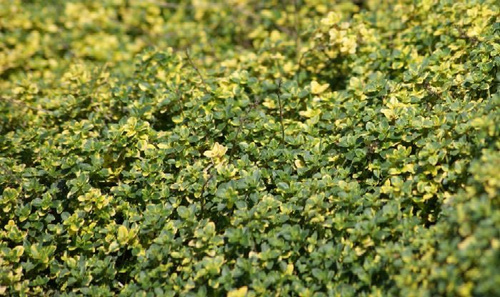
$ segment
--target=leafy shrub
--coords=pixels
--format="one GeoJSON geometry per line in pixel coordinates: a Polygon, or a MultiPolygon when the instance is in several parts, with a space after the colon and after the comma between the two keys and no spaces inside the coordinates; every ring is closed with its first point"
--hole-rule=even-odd
{"type": "Polygon", "coordinates": [[[153,1],[8,1],[0,2],[0,226],[0,293],[9,295],[178,296],[500,296],[500,278],[500,89],[500,25],[496,1],[330,1],[153,1]]]}

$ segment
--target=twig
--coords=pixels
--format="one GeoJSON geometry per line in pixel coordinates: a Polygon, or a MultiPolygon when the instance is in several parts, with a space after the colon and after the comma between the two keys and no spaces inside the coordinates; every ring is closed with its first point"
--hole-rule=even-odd
{"type": "Polygon", "coordinates": [[[280,96],[281,90],[281,80],[278,80],[278,89],[276,93],[277,95],[279,105],[280,117],[281,130],[282,138],[282,143],[284,143],[285,134],[283,120],[283,112],[281,98],[281,94],[280,96]]]}
{"type": "Polygon", "coordinates": [[[180,4],[171,2],[153,1],[146,1],[146,3],[152,4],[164,8],[180,9],[181,8],[194,9],[198,7],[209,8],[219,9],[224,7],[224,5],[221,5],[217,3],[201,3],[196,5],[184,4],[180,4]]]}
{"type": "Polygon", "coordinates": [[[208,182],[212,179],[214,175],[212,170],[209,169],[213,166],[213,163],[209,165],[204,171],[210,170],[210,172],[209,176],[204,183],[201,190],[201,212],[202,216],[203,216],[205,205],[205,199],[204,195],[205,189],[208,184],[208,182]]]}
{"type": "Polygon", "coordinates": [[[219,10],[224,9],[232,9],[230,10],[236,9],[240,13],[250,17],[259,17],[250,11],[244,9],[243,5],[239,4],[240,5],[233,6],[228,4],[218,3],[199,3],[195,5],[187,4],[181,4],[169,2],[156,1],[152,0],[145,2],[153,5],[157,5],[158,7],[170,9],[183,9],[194,10],[200,8],[219,10]]]}
{"type": "Polygon", "coordinates": [[[20,105],[32,110],[48,113],[50,113],[50,111],[42,108],[34,107],[29,105],[25,102],[18,100],[10,98],[2,97],[0,97],[0,100],[3,100],[12,104],[15,104],[20,105]]]}
{"type": "Polygon", "coordinates": [[[0,164],[0,167],[6,172],[10,179],[14,179],[16,181],[14,182],[20,183],[22,181],[21,178],[20,178],[14,174],[12,170],[11,170],[3,164],[0,164]]]}
{"type": "Polygon", "coordinates": [[[247,116],[250,112],[251,111],[257,107],[260,102],[260,100],[258,96],[253,100],[255,101],[250,104],[249,109],[247,109],[245,115],[240,114],[239,118],[240,126],[239,126],[235,136],[233,146],[231,149],[228,163],[231,163],[232,160],[234,155],[234,151],[236,147],[236,143],[239,135],[242,131],[243,127],[247,120],[247,116]]]}
{"type": "Polygon", "coordinates": [[[188,61],[193,68],[194,68],[201,80],[207,92],[209,91],[209,89],[205,81],[203,76],[199,70],[193,62],[189,54],[189,53],[188,49],[185,49],[185,53],[188,61]]]}
{"type": "Polygon", "coordinates": [[[97,88],[103,85],[104,84],[97,85],[97,83],[100,77],[104,71],[108,66],[108,63],[104,63],[99,69],[96,76],[94,76],[94,78],[90,87],[90,90],[88,95],[92,96],[92,95],[97,88]]]}
{"type": "Polygon", "coordinates": [[[296,60],[299,61],[300,59],[300,32],[299,13],[298,0],[293,0],[294,8],[294,28],[295,38],[296,56],[296,60]]]}
{"type": "Polygon", "coordinates": [[[231,149],[229,158],[228,163],[231,163],[234,153],[234,152],[236,145],[237,140],[239,135],[242,130],[242,128],[244,124],[246,121],[246,117],[244,117],[240,115],[239,118],[240,125],[239,126],[235,136],[233,145],[231,149]]]}
{"type": "Polygon", "coordinates": [[[155,1],[148,1],[147,3],[153,4],[163,8],[170,8],[177,9],[181,7],[181,5],[176,3],[163,2],[155,1]]]}
{"type": "Polygon", "coordinates": [[[180,107],[181,113],[183,116],[184,118],[184,113],[183,104],[184,98],[182,94],[179,89],[179,87],[177,87],[175,91],[178,98],[179,104],[180,102],[180,107]]]}

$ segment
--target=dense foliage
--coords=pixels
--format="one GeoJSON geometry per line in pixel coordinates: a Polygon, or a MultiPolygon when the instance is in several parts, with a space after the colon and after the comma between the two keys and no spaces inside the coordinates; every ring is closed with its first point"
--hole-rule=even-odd
{"type": "Polygon", "coordinates": [[[389,1],[271,0],[180,1],[134,0],[71,1],[47,0],[0,0],[0,295],[179,296],[491,296],[500,296],[500,10],[496,0],[393,0],[389,1]]]}

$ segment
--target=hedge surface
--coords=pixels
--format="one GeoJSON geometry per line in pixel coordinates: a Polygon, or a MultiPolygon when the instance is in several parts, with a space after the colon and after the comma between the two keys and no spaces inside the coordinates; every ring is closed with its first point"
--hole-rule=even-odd
{"type": "Polygon", "coordinates": [[[264,296],[500,296],[500,15],[497,1],[407,0],[375,1],[277,0],[174,1],[132,0],[74,1],[4,0],[0,6],[0,294],[19,296],[264,296]]]}

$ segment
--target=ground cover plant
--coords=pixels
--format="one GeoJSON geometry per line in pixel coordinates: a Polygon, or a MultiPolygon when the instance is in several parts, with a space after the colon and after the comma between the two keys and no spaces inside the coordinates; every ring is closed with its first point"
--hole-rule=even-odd
{"type": "Polygon", "coordinates": [[[498,1],[404,0],[377,1],[277,0],[175,1],[129,0],[76,1],[8,0],[0,1],[0,295],[21,296],[500,296],[500,23],[498,1]]]}

